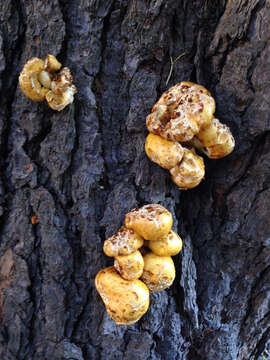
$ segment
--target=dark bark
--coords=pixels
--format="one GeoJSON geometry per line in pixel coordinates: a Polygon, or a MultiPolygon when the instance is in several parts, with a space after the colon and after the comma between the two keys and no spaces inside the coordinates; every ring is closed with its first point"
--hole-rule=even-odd
{"type": "Polygon", "coordinates": [[[218,1],[188,0],[2,0],[0,4],[0,143],[1,149],[0,162],[0,356],[1,360],[90,359],[143,359],[231,360],[258,359],[269,346],[270,330],[270,212],[269,208],[270,152],[270,35],[270,4],[268,0],[218,1]],[[134,207],[158,201],[174,214],[174,227],[184,239],[183,252],[175,258],[177,278],[169,290],[151,295],[151,305],[146,315],[134,326],[118,327],[107,316],[104,306],[94,287],[93,279],[98,271],[112,262],[102,252],[103,241],[121,226],[126,212],[134,207]],[[218,161],[205,159],[206,177],[202,184],[190,191],[179,191],[171,181],[167,172],[148,160],[143,152],[146,133],[145,118],[161,93],[170,86],[182,80],[189,80],[203,84],[211,91],[217,102],[216,116],[231,127],[236,140],[236,150],[227,158],[218,161]],[[78,91],[74,104],[59,113],[53,111],[44,103],[34,103],[23,95],[18,86],[18,76],[24,63],[32,56],[45,57],[47,53],[54,54],[66,66],[71,68],[78,91]],[[172,59],[176,59],[181,53],[186,53],[174,65],[171,78],[166,86],[172,59]],[[37,216],[37,224],[31,222],[32,216],[37,216]]]}

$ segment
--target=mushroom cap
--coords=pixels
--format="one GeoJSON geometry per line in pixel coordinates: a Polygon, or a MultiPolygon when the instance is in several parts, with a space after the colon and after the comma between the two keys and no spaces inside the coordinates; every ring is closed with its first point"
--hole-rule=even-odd
{"type": "Polygon", "coordinates": [[[172,141],[178,141],[183,142],[191,140],[199,131],[203,127],[208,125],[212,119],[215,109],[215,102],[208,91],[203,86],[188,82],[181,82],[164,92],[158,101],[154,106],[151,114],[147,116],[146,125],[149,131],[154,134],[159,135],[165,139],[172,141]]]}
{"type": "Polygon", "coordinates": [[[155,241],[149,241],[148,246],[152,251],[154,253],[157,255],[162,256],[172,256],[176,255],[181,251],[182,247],[182,240],[180,236],[175,232],[171,230],[165,237],[159,240],[155,241]]]}
{"type": "Polygon", "coordinates": [[[59,71],[62,66],[62,64],[58,61],[54,55],[48,54],[46,57],[44,67],[46,71],[51,72],[59,71]]]}
{"type": "Polygon", "coordinates": [[[195,187],[200,183],[203,178],[205,174],[205,170],[204,163],[203,159],[199,156],[195,154],[191,150],[184,148],[184,155],[181,163],[176,166],[170,170],[171,176],[172,174],[172,179],[180,189],[189,189],[195,187]]]}
{"type": "Polygon", "coordinates": [[[181,160],[183,156],[184,151],[182,147],[178,142],[174,142],[166,140],[159,136],[150,133],[146,138],[145,147],[145,151],[147,155],[152,161],[156,163],[160,166],[166,169],[170,169],[178,164],[181,160]]]}
{"type": "Polygon", "coordinates": [[[159,256],[151,252],[144,256],[144,269],[142,274],[141,279],[147,286],[150,292],[154,292],[163,290],[169,287],[173,282],[175,278],[175,269],[173,261],[170,256],[159,256]]]}
{"type": "MultiPolygon", "coordinates": [[[[224,157],[230,154],[233,150],[235,145],[235,141],[233,136],[228,126],[221,123],[218,119],[214,118],[208,126],[200,130],[200,132],[196,135],[201,145],[202,151],[210,158],[216,159],[224,157]]],[[[197,142],[194,142],[195,147],[197,142]]]]}
{"type": "Polygon", "coordinates": [[[64,109],[68,105],[72,103],[74,99],[74,95],[77,91],[76,86],[72,84],[73,78],[70,71],[67,67],[64,67],[52,82],[51,89],[46,95],[46,99],[50,107],[54,110],[60,111],[64,109]]]}
{"type": "Polygon", "coordinates": [[[113,257],[121,255],[127,255],[133,253],[144,244],[144,239],[133,230],[126,227],[122,226],[116,234],[106,240],[105,240],[103,248],[105,254],[110,257],[113,257]]]}
{"type": "Polygon", "coordinates": [[[162,206],[158,204],[148,204],[138,209],[134,209],[126,215],[125,220],[125,226],[130,229],[132,229],[146,240],[157,240],[167,235],[171,229],[173,221],[172,215],[167,209],[162,206]]]}
{"type": "Polygon", "coordinates": [[[36,57],[32,57],[24,66],[20,74],[19,79],[19,84],[21,89],[26,96],[34,101],[38,101],[39,102],[44,100],[45,96],[49,89],[42,87],[38,79],[39,74],[44,68],[44,61],[36,57]]]}
{"type": "Polygon", "coordinates": [[[118,256],[115,257],[114,266],[121,276],[123,278],[127,280],[134,280],[140,278],[143,272],[144,263],[143,258],[140,251],[139,252],[138,250],[133,253],[128,255],[124,255],[118,256]]]}
{"type": "Polygon", "coordinates": [[[128,281],[124,279],[117,273],[116,269],[112,266],[99,271],[95,279],[95,285],[106,307],[108,315],[119,325],[131,325],[138,321],[146,312],[149,306],[149,291],[146,285],[142,281],[138,280],[128,281]]]}

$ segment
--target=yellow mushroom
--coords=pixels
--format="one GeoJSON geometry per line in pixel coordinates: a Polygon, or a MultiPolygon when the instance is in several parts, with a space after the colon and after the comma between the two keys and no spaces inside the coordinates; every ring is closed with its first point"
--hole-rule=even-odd
{"type": "Polygon", "coordinates": [[[196,136],[192,142],[194,146],[203,152],[210,158],[215,159],[225,157],[233,151],[235,144],[235,142],[229,127],[221,123],[218,119],[214,118],[208,126],[200,130],[200,131],[196,136]]]}
{"type": "Polygon", "coordinates": [[[126,215],[125,220],[125,226],[130,229],[132,229],[146,240],[157,240],[167,235],[171,229],[173,220],[171,213],[167,209],[162,206],[158,204],[150,204],[142,207],[138,209],[134,209],[126,215]]]}
{"type": "Polygon", "coordinates": [[[182,240],[178,234],[171,230],[165,237],[159,240],[155,241],[149,241],[148,246],[152,251],[154,253],[157,255],[162,256],[172,256],[176,255],[181,251],[182,247],[182,240]]]}
{"type": "Polygon", "coordinates": [[[100,270],[95,279],[95,285],[106,307],[108,315],[119,325],[131,325],[138,321],[146,312],[149,306],[149,291],[146,285],[142,281],[138,280],[129,281],[122,279],[113,266],[100,270]]]}
{"type": "Polygon", "coordinates": [[[175,269],[173,261],[171,257],[167,256],[159,256],[151,252],[144,256],[144,269],[142,274],[141,279],[147,286],[150,292],[154,292],[163,290],[169,287],[173,282],[175,278],[175,269]]]}
{"type": "Polygon", "coordinates": [[[19,77],[19,81],[20,87],[23,92],[26,96],[34,101],[39,101],[37,102],[43,101],[48,90],[45,86],[45,89],[40,81],[39,75],[43,71],[44,67],[44,61],[36,57],[29,60],[25,65],[19,77]]]}
{"type": "Polygon", "coordinates": [[[150,133],[146,139],[145,146],[145,150],[147,155],[152,161],[156,163],[160,166],[166,169],[170,169],[178,164],[181,160],[183,156],[184,151],[182,147],[178,142],[174,142],[166,140],[157,135],[152,134],[150,133]]]}
{"type": "Polygon", "coordinates": [[[68,105],[74,101],[74,95],[77,91],[76,87],[72,84],[73,78],[68,68],[64,67],[60,72],[54,79],[51,84],[51,89],[46,95],[46,99],[50,107],[55,110],[60,111],[64,109],[68,105]]]}
{"type": "Polygon", "coordinates": [[[56,57],[50,54],[49,53],[46,57],[44,67],[46,71],[51,72],[55,72],[61,69],[62,65],[56,58],[56,57]]]}
{"type": "Polygon", "coordinates": [[[115,257],[114,266],[121,276],[123,278],[127,280],[134,280],[140,278],[143,272],[144,263],[143,258],[139,250],[136,251],[128,255],[117,256],[115,257]]]}
{"type": "Polygon", "coordinates": [[[164,92],[158,101],[154,106],[151,114],[147,116],[146,123],[149,132],[162,137],[170,141],[176,141],[185,142],[191,140],[200,130],[211,122],[215,109],[215,102],[208,91],[203,86],[188,82],[181,82],[164,92]]]}
{"type": "Polygon", "coordinates": [[[196,186],[200,183],[203,178],[205,174],[204,162],[202,158],[194,153],[194,152],[190,150],[185,148],[184,151],[184,155],[182,161],[176,166],[170,170],[171,176],[172,174],[172,179],[180,189],[188,189],[192,188],[196,186]]]}
{"type": "Polygon", "coordinates": [[[116,234],[106,240],[105,240],[103,248],[104,252],[107,256],[113,257],[121,255],[126,255],[130,254],[134,252],[144,244],[144,239],[133,230],[126,227],[122,226],[116,234]]]}
{"type": "Polygon", "coordinates": [[[37,57],[30,59],[25,65],[19,77],[19,82],[21,89],[25,95],[34,101],[42,101],[46,99],[50,107],[55,110],[59,111],[63,110],[64,107],[73,102],[76,91],[76,87],[72,84],[73,78],[69,69],[65,67],[57,74],[56,71],[60,70],[62,65],[54,56],[49,54],[46,58],[45,62],[37,57]]]}

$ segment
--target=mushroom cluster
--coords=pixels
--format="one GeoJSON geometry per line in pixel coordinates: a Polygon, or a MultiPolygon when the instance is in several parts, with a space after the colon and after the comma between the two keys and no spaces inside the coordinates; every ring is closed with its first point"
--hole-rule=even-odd
{"type": "Polygon", "coordinates": [[[172,180],[177,184],[180,189],[189,189],[198,185],[204,177],[205,171],[203,158],[197,155],[195,149],[205,154],[212,159],[216,159],[224,157],[232,152],[235,145],[235,141],[229,128],[214,117],[215,107],[215,101],[208,90],[202,86],[191,82],[180,82],[162,94],[160,98],[154,106],[151,113],[147,116],[146,125],[150,133],[147,137],[145,145],[145,150],[148,157],[154,162],[164,168],[169,170],[172,176],[172,180]]]}
{"type": "Polygon", "coordinates": [[[73,78],[69,69],[70,68],[65,67],[61,69],[62,65],[53,55],[47,54],[45,61],[36,57],[32,58],[25,64],[21,73],[20,72],[19,80],[20,88],[26,96],[34,101],[40,102],[46,100],[47,100],[49,106],[53,109],[59,111],[63,110],[66,106],[73,102],[75,93],[77,92],[76,87],[72,84],[73,78]]]}
{"type": "Polygon", "coordinates": [[[129,325],[133,324],[141,318],[147,310],[149,306],[149,293],[163,290],[167,288],[173,283],[175,276],[175,269],[173,261],[171,257],[179,253],[182,248],[182,241],[178,234],[171,230],[173,221],[171,213],[165,208],[158,204],[148,204],[138,209],[136,208],[127,214],[125,218],[125,223],[116,234],[106,240],[103,249],[106,255],[110,257],[114,257],[114,265],[99,271],[95,279],[95,286],[105,304],[108,315],[119,325],[129,325]]]}

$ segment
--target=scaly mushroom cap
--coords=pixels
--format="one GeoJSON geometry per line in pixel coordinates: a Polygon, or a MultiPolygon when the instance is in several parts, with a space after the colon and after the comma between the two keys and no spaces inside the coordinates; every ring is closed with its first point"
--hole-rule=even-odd
{"type": "Polygon", "coordinates": [[[214,118],[208,126],[203,129],[201,129],[192,143],[196,147],[200,150],[204,152],[209,158],[215,159],[225,157],[233,151],[235,145],[235,141],[229,128],[229,127],[221,123],[218,119],[214,118]]]}
{"type": "Polygon", "coordinates": [[[141,279],[146,285],[150,291],[150,292],[154,292],[163,290],[169,287],[173,282],[175,278],[175,269],[173,261],[171,257],[167,256],[159,256],[151,252],[144,256],[144,269],[142,274],[141,279]]]}
{"type": "Polygon", "coordinates": [[[184,155],[181,163],[176,166],[170,170],[172,176],[172,180],[182,189],[188,189],[192,188],[196,186],[200,183],[204,176],[205,172],[204,163],[203,159],[199,156],[195,154],[190,150],[185,148],[184,151],[184,155]]]}
{"type": "Polygon", "coordinates": [[[183,156],[184,151],[182,147],[178,142],[174,142],[166,140],[157,135],[152,134],[150,133],[146,139],[145,146],[145,150],[147,155],[152,161],[156,163],[160,166],[166,169],[170,169],[178,164],[181,160],[183,156]]]}
{"type": "Polygon", "coordinates": [[[137,233],[147,240],[157,240],[167,235],[171,229],[173,221],[171,213],[167,209],[162,206],[158,204],[150,204],[138,209],[134,209],[126,215],[125,220],[125,226],[130,229],[132,229],[137,233]]]}
{"type": "Polygon", "coordinates": [[[138,280],[129,281],[122,279],[113,266],[99,271],[95,279],[95,285],[106,307],[108,315],[119,325],[131,325],[138,321],[146,312],[149,306],[149,291],[146,285],[142,281],[138,280]]]}
{"type": "Polygon", "coordinates": [[[138,250],[133,253],[128,255],[118,256],[115,257],[114,266],[121,276],[123,278],[127,280],[134,280],[140,278],[143,272],[144,263],[143,258],[140,252],[138,250]]]}
{"type": "Polygon", "coordinates": [[[127,255],[133,253],[144,244],[144,240],[133,230],[126,227],[122,226],[116,234],[106,240],[105,240],[103,248],[104,252],[107,256],[113,257],[121,255],[127,255]]]}
{"type": "Polygon", "coordinates": [[[203,127],[208,125],[212,119],[215,109],[215,102],[208,91],[203,86],[188,82],[180,82],[162,94],[162,96],[154,106],[151,114],[147,116],[146,125],[149,131],[155,135],[159,135],[165,139],[172,141],[178,141],[183,142],[191,140],[199,131],[203,127]]]}
{"type": "Polygon", "coordinates": [[[49,89],[43,87],[41,81],[40,83],[39,75],[44,68],[44,61],[36,57],[29,60],[24,66],[22,72],[20,73],[19,80],[20,87],[23,92],[26,96],[34,101],[38,101],[39,102],[45,100],[45,96],[49,89]]]}
{"type": "Polygon", "coordinates": [[[154,253],[157,255],[162,256],[172,256],[176,255],[181,251],[182,247],[182,240],[178,234],[171,230],[165,237],[159,240],[155,241],[150,241],[148,242],[148,246],[152,251],[154,253]]]}
{"type": "Polygon", "coordinates": [[[74,95],[77,91],[76,86],[72,85],[73,77],[70,72],[70,70],[65,66],[60,72],[53,80],[51,86],[51,90],[46,95],[46,99],[50,107],[55,110],[60,111],[64,109],[68,105],[74,101],[74,95]]]}

